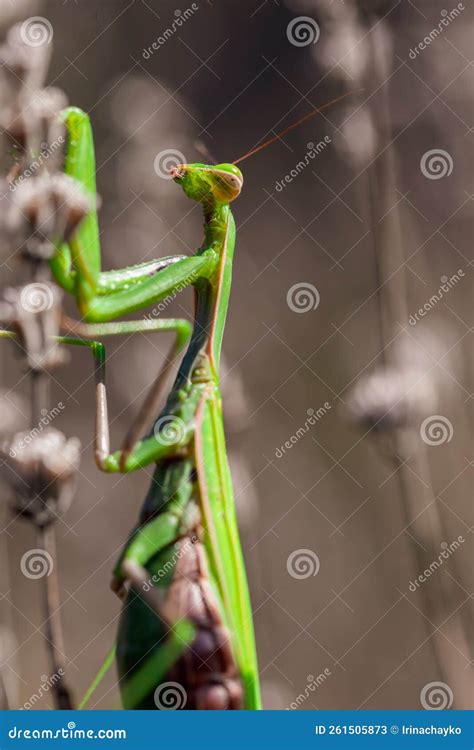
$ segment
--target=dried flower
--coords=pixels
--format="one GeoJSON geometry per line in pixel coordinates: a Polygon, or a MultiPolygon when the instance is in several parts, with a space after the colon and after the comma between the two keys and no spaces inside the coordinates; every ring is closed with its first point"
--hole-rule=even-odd
{"type": "Polygon", "coordinates": [[[48,164],[48,172],[54,172],[63,156],[63,150],[61,146],[65,141],[65,127],[60,117],[60,113],[67,105],[67,99],[64,93],[58,88],[52,87],[34,93],[25,101],[24,110],[24,125],[27,157],[28,161],[32,159],[40,163],[40,167],[48,164]]]}
{"type": "Polygon", "coordinates": [[[64,349],[58,347],[55,338],[59,334],[61,315],[61,308],[62,292],[54,283],[35,281],[22,287],[5,289],[0,300],[0,323],[8,326],[16,333],[29,367],[35,372],[50,370],[62,364],[65,360],[64,349]]]}
{"type": "Polygon", "coordinates": [[[14,511],[33,520],[36,525],[43,527],[50,523],[67,510],[71,501],[74,489],[76,474],[80,459],[80,441],[76,438],[67,439],[63,433],[49,426],[41,432],[39,427],[27,432],[17,433],[11,442],[3,444],[0,453],[4,459],[2,470],[3,475],[15,492],[14,511]]]}
{"type": "Polygon", "coordinates": [[[424,375],[423,371],[417,367],[396,369],[392,367],[383,367],[366,376],[360,378],[350,393],[347,404],[347,410],[350,417],[354,422],[380,430],[391,430],[395,428],[406,427],[417,422],[420,415],[426,414],[433,410],[436,403],[436,392],[432,381],[424,375]]]}
{"type": "Polygon", "coordinates": [[[31,258],[40,259],[48,259],[53,255],[55,247],[68,239],[93,206],[93,198],[87,195],[79,183],[69,176],[62,174],[45,174],[38,177],[28,178],[21,182],[13,193],[12,206],[9,217],[9,227],[11,232],[24,240],[24,254],[31,258]]]}

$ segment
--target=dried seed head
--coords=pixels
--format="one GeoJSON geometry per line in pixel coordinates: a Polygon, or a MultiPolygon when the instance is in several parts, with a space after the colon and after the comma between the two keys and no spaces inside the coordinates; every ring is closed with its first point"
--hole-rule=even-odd
{"type": "Polygon", "coordinates": [[[347,404],[347,409],[349,416],[354,422],[382,431],[391,430],[395,428],[406,427],[417,422],[419,416],[431,412],[436,404],[436,392],[432,381],[425,376],[422,370],[415,368],[399,369],[386,367],[377,370],[359,380],[350,393],[347,404]]]}
{"type": "Polygon", "coordinates": [[[45,174],[38,177],[28,178],[20,181],[14,191],[9,221],[9,228],[14,235],[25,238],[23,251],[28,257],[46,259],[52,256],[57,245],[68,239],[93,206],[93,199],[87,195],[79,183],[67,175],[61,174],[53,175],[45,174]]]}
{"type": "Polygon", "coordinates": [[[3,445],[0,452],[4,460],[2,472],[6,480],[15,492],[14,511],[34,521],[37,526],[44,526],[50,523],[69,507],[74,489],[76,474],[80,459],[80,441],[76,438],[67,439],[63,433],[51,427],[38,426],[29,432],[17,433],[11,442],[3,445]]]}
{"type": "Polygon", "coordinates": [[[52,52],[52,47],[50,35],[50,25],[44,18],[44,25],[33,26],[33,18],[14,25],[9,31],[7,37],[7,46],[14,50],[22,50],[25,68],[24,83],[25,87],[28,91],[39,89],[43,86],[46,76],[52,52]],[[33,39],[36,29],[41,35],[42,39],[33,39]]]}
{"type": "MultiPolygon", "coordinates": [[[[32,160],[37,170],[45,166],[47,162],[49,172],[53,172],[59,165],[63,157],[63,151],[61,147],[65,142],[65,126],[58,114],[67,106],[67,99],[65,95],[60,89],[51,87],[32,94],[25,103],[24,110],[24,124],[27,159],[32,160]]],[[[27,164],[31,171],[33,165],[27,164]]]]}
{"type": "Polygon", "coordinates": [[[21,111],[21,95],[24,89],[24,84],[29,67],[27,49],[4,44],[0,48],[0,126],[9,132],[16,138],[20,135],[22,128],[20,115],[21,111]]]}
{"type": "MultiPolygon", "coordinates": [[[[9,135],[15,147],[23,154],[23,149],[31,147],[34,155],[38,150],[38,146],[41,142],[41,123],[31,111],[32,101],[42,94],[35,93],[41,90],[47,73],[51,52],[52,27],[48,20],[34,17],[12,27],[8,33],[7,40],[0,48],[0,125],[3,131],[9,135]]],[[[43,139],[48,143],[48,138],[43,139]]]]}
{"type": "Polygon", "coordinates": [[[53,283],[36,281],[18,288],[6,288],[0,300],[0,321],[3,325],[7,325],[17,333],[19,344],[30,369],[36,372],[49,371],[64,363],[66,355],[65,350],[57,345],[55,338],[59,333],[61,317],[61,311],[62,291],[53,283]]]}

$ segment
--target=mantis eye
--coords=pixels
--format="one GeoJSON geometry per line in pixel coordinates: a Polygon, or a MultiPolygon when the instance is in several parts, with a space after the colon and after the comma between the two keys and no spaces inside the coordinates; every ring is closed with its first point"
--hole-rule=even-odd
{"type": "Polygon", "coordinates": [[[222,170],[216,170],[214,173],[215,178],[213,191],[217,200],[228,202],[233,200],[239,196],[244,181],[238,175],[222,170]]]}

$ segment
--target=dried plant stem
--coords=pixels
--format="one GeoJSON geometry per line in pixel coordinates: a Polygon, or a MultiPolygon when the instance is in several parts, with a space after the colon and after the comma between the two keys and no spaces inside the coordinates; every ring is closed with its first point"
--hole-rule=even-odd
{"type": "Polygon", "coordinates": [[[60,612],[60,595],[56,548],[55,527],[51,524],[38,530],[37,535],[38,547],[44,550],[53,562],[51,573],[43,577],[43,606],[45,618],[44,632],[49,658],[51,674],[56,676],[52,684],[52,689],[56,708],[65,710],[74,708],[69,688],[66,686],[65,677],[64,642],[60,612]]]}
{"type": "MultiPolygon", "coordinates": [[[[386,49],[380,25],[375,29],[375,20],[370,12],[366,17],[366,26],[373,29],[368,35],[372,59],[371,72],[373,87],[381,90],[377,109],[371,104],[381,143],[385,149],[368,170],[369,198],[377,279],[380,329],[385,366],[397,368],[396,353],[387,345],[393,337],[394,324],[408,320],[408,301],[400,218],[397,203],[395,154],[389,144],[392,137],[386,81],[389,76],[386,49]]],[[[412,440],[410,433],[395,429],[392,436],[391,458],[398,478],[405,523],[413,540],[411,546],[417,571],[424,571],[427,562],[437,559],[443,542],[448,542],[446,531],[433,490],[425,446],[412,440]]],[[[468,708],[466,702],[472,690],[472,682],[469,673],[459,675],[459,669],[453,669],[450,640],[469,659],[470,648],[462,618],[464,608],[451,618],[453,594],[453,587],[445,574],[437,580],[437,591],[434,597],[428,586],[420,587],[419,592],[422,615],[440,676],[453,688],[456,708],[468,708]],[[451,631],[448,639],[437,629],[442,623],[444,632],[451,631]]]]}
{"type": "Polygon", "coordinates": [[[6,687],[3,675],[3,670],[0,670],[0,710],[9,710],[10,708],[8,697],[8,693],[6,687]]]}
{"type": "MultiPolygon", "coordinates": [[[[60,596],[55,527],[54,522],[47,525],[37,527],[37,543],[39,548],[44,550],[47,556],[52,561],[51,572],[42,579],[42,592],[45,623],[44,628],[45,644],[48,652],[50,667],[50,673],[56,677],[52,683],[52,691],[56,709],[68,710],[74,708],[70,692],[65,681],[64,641],[60,610],[60,596]]],[[[37,426],[42,416],[48,408],[50,399],[50,374],[42,370],[32,370],[30,374],[31,386],[31,423],[33,428],[37,426]]]]}

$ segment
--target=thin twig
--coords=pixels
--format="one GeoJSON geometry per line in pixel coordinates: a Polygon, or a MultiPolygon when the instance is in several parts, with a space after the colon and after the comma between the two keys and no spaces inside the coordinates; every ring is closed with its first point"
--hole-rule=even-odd
{"type": "Polygon", "coordinates": [[[51,572],[43,578],[43,605],[45,616],[44,634],[49,657],[51,675],[56,676],[52,683],[52,691],[54,696],[55,708],[64,710],[73,709],[74,707],[70,692],[65,679],[64,642],[60,610],[60,594],[56,547],[55,529],[53,523],[38,529],[37,534],[38,547],[43,550],[52,561],[51,572]]]}

